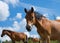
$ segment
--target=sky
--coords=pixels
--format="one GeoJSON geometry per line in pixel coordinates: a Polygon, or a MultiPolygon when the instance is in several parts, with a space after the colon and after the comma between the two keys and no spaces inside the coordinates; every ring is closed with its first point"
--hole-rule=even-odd
{"type": "MultiPolygon", "coordinates": [[[[27,37],[38,37],[39,39],[39,36],[37,32],[37,30],[35,26],[31,27],[33,28],[31,32],[28,32],[25,27],[26,26],[26,22],[25,15],[26,15],[24,11],[24,8],[27,8],[28,10],[32,7],[34,7],[34,10],[42,14],[47,17],[47,18],[51,20],[60,19],[60,0],[0,0],[0,35],[1,35],[3,29],[11,30],[14,31],[19,32],[23,32],[29,36],[27,37]]],[[[0,37],[0,40],[4,41],[10,39],[8,40],[12,40],[6,35],[2,38],[0,37]]]]}

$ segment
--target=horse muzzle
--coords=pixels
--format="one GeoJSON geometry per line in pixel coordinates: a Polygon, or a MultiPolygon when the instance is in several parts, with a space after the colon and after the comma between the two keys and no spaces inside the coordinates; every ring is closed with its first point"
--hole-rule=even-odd
{"type": "Polygon", "coordinates": [[[3,35],[0,36],[3,37],[3,35]]]}
{"type": "Polygon", "coordinates": [[[27,25],[26,27],[27,31],[31,32],[29,31],[31,31],[31,27],[27,25]]]}

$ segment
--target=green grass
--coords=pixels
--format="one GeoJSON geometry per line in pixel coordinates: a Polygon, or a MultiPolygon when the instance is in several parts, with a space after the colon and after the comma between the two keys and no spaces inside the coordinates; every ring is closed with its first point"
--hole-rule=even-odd
{"type": "MultiPolygon", "coordinates": [[[[33,41],[30,39],[29,38],[28,43],[33,43],[33,41]]],[[[6,41],[3,43],[13,43],[10,41],[6,41]]],[[[58,43],[58,41],[51,41],[51,43],[58,43]]],[[[19,42],[15,42],[18,43],[24,43],[21,41],[19,42]]],[[[35,43],[40,43],[38,42],[34,42],[35,43]]]]}
{"type": "Polygon", "coordinates": [[[56,41],[51,41],[51,43],[58,43],[57,39],[56,41]]]}

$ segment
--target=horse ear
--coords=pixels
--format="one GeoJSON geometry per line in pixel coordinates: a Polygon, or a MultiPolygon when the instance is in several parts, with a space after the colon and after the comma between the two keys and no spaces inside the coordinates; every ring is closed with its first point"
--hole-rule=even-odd
{"type": "Polygon", "coordinates": [[[31,11],[34,12],[34,8],[32,7],[31,6],[31,11]]]}
{"type": "Polygon", "coordinates": [[[26,8],[24,9],[25,13],[27,13],[27,9],[26,8]]]}

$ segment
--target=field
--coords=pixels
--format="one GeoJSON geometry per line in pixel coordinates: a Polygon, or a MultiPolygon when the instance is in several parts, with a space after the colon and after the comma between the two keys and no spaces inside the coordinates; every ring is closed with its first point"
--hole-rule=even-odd
{"type": "MultiPolygon", "coordinates": [[[[34,42],[30,39],[29,38],[28,43],[40,43],[38,42],[34,42]]],[[[6,40],[6,41],[2,43],[12,43],[12,41],[9,41],[6,40]]],[[[58,41],[51,41],[51,43],[58,43],[58,41]]],[[[15,42],[18,43],[24,43],[21,41],[19,42],[15,42]]]]}

